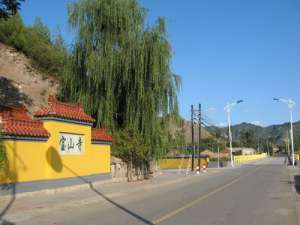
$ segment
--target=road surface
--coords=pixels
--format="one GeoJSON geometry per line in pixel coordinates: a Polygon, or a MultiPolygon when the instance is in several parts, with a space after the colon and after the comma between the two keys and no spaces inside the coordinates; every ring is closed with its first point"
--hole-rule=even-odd
{"type": "Polygon", "coordinates": [[[63,209],[54,209],[45,214],[42,214],[16,224],[35,225],[51,224],[64,225],[123,225],[134,224],[191,225],[273,225],[297,225],[297,214],[295,208],[295,193],[292,192],[292,187],[289,181],[289,174],[287,169],[283,164],[283,158],[271,158],[232,169],[225,169],[206,176],[199,176],[159,188],[154,188],[146,191],[142,191],[126,196],[121,196],[113,198],[109,198],[94,188],[95,198],[102,198],[104,201],[89,204],[82,206],[67,207],[63,209]]]}

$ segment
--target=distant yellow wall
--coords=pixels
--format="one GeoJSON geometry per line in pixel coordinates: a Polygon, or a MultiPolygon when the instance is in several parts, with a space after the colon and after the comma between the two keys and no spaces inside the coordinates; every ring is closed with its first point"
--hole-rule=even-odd
{"type": "MultiPolygon", "coordinates": [[[[162,169],[184,169],[191,168],[192,166],[192,159],[184,158],[180,159],[176,158],[177,159],[163,159],[159,160],[159,167],[162,169]]],[[[205,159],[201,159],[201,164],[202,166],[207,164],[205,159]]],[[[198,159],[195,159],[195,167],[199,166],[198,165],[198,159]]]]}
{"type": "Polygon", "coordinates": [[[6,171],[6,176],[0,176],[0,183],[13,182],[20,182],[42,180],[47,180],[72,177],[93,175],[110,172],[110,145],[94,144],[91,143],[91,127],[87,125],[82,125],[56,121],[44,121],[44,126],[51,135],[48,141],[22,141],[4,140],[0,143],[5,147],[9,165],[9,171],[6,171]],[[64,155],[60,154],[59,145],[59,133],[61,132],[84,135],[84,150],[81,154],[75,155],[64,155]]]}
{"type": "Polygon", "coordinates": [[[261,153],[263,154],[249,155],[244,155],[238,156],[234,156],[234,159],[235,163],[240,164],[251,161],[256,160],[262,159],[267,157],[267,154],[265,153],[261,153]]]}

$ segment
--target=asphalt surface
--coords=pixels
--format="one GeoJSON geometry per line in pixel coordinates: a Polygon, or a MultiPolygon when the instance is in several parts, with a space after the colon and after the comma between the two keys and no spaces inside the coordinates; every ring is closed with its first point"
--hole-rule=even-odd
{"type": "Polygon", "coordinates": [[[110,197],[96,188],[91,187],[93,197],[102,200],[98,202],[92,202],[80,205],[74,205],[70,204],[66,207],[55,208],[29,217],[18,221],[11,224],[50,225],[125,225],[130,224],[195,225],[270,225],[297,225],[297,216],[295,204],[295,194],[292,189],[287,168],[283,164],[284,160],[280,158],[272,158],[230,169],[224,169],[205,176],[194,176],[173,184],[145,189],[125,195],[110,197]]]}

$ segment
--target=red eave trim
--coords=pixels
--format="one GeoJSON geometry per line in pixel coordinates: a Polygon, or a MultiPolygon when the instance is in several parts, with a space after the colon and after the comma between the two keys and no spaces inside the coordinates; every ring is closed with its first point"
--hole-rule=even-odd
{"type": "Polygon", "coordinates": [[[106,129],[94,128],[92,128],[92,141],[101,141],[112,142],[112,140],[113,140],[111,135],[109,135],[106,131],[106,129]]]}

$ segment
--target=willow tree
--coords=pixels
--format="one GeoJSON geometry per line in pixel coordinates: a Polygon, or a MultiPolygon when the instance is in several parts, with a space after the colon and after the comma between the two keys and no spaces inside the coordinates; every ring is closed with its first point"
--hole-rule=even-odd
{"type": "Polygon", "coordinates": [[[87,111],[96,118],[97,126],[109,128],[115,132],[121,129],[132,130],[142,136],[145,144],[148,148],[147,156],[149,159],[160,153],[164,138],[162,127],[162,118],[168,114],[177,113],[178,108],[177,97],[177,92],[180,85],[180,78],[172,73],[170,68],[171,54],[171,48],[166,35],[164,19],[159,18],[154,26],[145,26],[146,10],[139,5],[137,0],[81,0],[69,5],[68,10],[70,27],[76,32],[76,38],[63,80],[61,87],[61,98],[68,100],[81,102],[87,111]]]}

